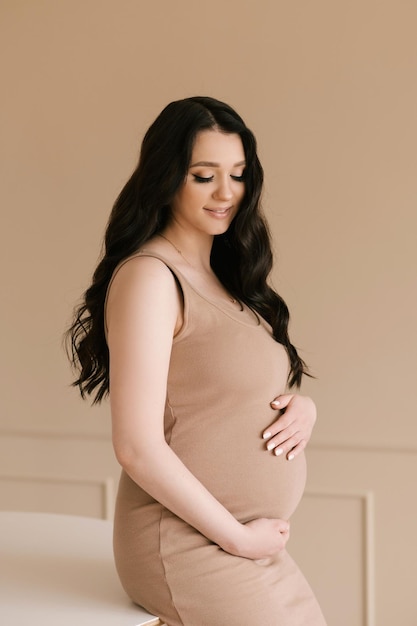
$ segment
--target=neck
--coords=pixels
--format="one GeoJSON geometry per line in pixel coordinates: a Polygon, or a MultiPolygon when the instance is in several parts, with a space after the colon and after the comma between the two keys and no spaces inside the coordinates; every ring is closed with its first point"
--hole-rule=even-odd
{"type": "Polygon", "coordinates": [[[172,234],[168,231],[163,232],[158,235],[167,242],[190,268],[203,278],[206,284],[211,284],[211,289],[215,288],[214,290],[218,295],[219,291],[219,287],[222,295],[227,297],[234,305],[238,304],[240,310],[243,311],[243,307],[240,301],[239,301],[232,296],[227,291],[213,271],[210,264],[210,254],[212,242],[212,237],[210,247],[206,253],[200,249],[196,251],[194,247],[194,250],[197,256],[191,256],[192,249],[191,245],[185,253],[179,246],[179,241],[173,239],[172,234]]]}
{"type": "Polygon", "coordinates": [[[168,242],[186,262],[189,265],[196,270],[204,272],[211,272],[210,257],[213,240],[213,236],[209,236],[197,240],[171,229],[167,229],[159,235],[168,242]]]}

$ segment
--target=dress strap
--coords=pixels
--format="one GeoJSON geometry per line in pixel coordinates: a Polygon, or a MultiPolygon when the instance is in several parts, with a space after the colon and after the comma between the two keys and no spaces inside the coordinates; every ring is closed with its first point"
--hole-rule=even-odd
{"type": "Polygon", "coordinates": [[[183,325],[175,338],[181,335],[188,319],[189,306],[188,295],[189,285],[186,279],[176,267],[162,255],[158,253],[144,249],[143,249],[122,260],[116,267],[108,284],[104,305],[104,328],[106,340],[108,332],[106,311],[107,309],[108,298],[111,286],[118,272],[126,263],[135,258],[140,257],[151,257],[159,260],[171,271],[178,286],[181,291],[184,305],[183,315],[184,315],[183,325]]]}

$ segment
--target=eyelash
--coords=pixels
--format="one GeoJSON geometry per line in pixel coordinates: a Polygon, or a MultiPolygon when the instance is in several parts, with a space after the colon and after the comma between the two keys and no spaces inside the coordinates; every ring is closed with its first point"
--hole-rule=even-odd
{"type": "MultiPolygon", "coordinates": [[[[208,183],[212,181],[214,177],[215,176],[207,177],[202,177],[195,174],[193,174],[193,176],[196,182],[201,183],[208,183]]],[[[235,176],[231,175],[231,177],[234,181],[239,182],[244,182],[244,176],[235,176]]]]}

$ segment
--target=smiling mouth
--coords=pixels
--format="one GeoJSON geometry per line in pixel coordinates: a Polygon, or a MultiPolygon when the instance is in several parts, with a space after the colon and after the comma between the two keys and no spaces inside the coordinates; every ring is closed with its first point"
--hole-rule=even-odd
{"type": "Polygon", "coordinates": [[[231,211],[232,207],[230,206],[228,207],[223,209],[219,209],[213,208],[214,209],[209,208],[205,208],[205,210],[215,215],[221,216],[225,216],[226,215],[231,211]]]}

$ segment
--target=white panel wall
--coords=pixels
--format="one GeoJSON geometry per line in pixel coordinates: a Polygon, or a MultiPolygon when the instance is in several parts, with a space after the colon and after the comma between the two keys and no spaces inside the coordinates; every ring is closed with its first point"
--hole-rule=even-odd
{"type": "Polygon", "coordinates": [[[417,554],[415,536],[417,524],[416,496],[417,450],[341,448],[313,446],[308,450],[309,476],[306,494],[292,521],[292,539],[288,548],[300,565],[318,595],[330,625],[345,626],[414,626],[417,622],[417,609],[416,596],[417,554]],[[399,613],[407,617],[398,621],[399,613]]]}
{"type": "Polygon", "coordinates": [[[119,473],[119,467],[114,459],[111,443],[109,439],[92,437],[84,439],[59,434],[23,436],[3,434],[0,440],[0,508],[4,510],[35,511],[45,511],[112,519],[114,508],[114,501],[119,473]]]}

